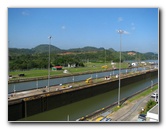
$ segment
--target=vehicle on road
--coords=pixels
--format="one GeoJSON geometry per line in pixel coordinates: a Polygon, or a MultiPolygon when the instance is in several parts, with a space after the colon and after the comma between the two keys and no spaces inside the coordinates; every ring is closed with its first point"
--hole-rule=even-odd
{"type": "Polygon", "coordinates": [[[94,83],[93,82],[92,78],[88,78],[88,80],[87,78],[85,82],[90,84],[94,83]]]}
{"type": "Polygon", "coordinates": [[[103,118],[104,117],[100,117],[96,119],[96,122],[98,122],[102,120],[103,118]]]}
{"type": "Polygon", "coordinates": [[[106,122],[111,121],[113,119],[109,118],[105,118],[99,121],[106,122]]]}
{"type": "Polygon", "coordinates": [[[67,87],[72,88],[72,85],[69,85],[71,86],[69,86],[67,87]]]}
{"type": "Polygon", "coordinates": [[[150,96],[153,98],[158,98],[158,93],[154,93],[150,96]]]}
{"type": "Polygon", "coordinates": [[[146,121],[146,115],[144,114],[139,114],[137,121],[139,122],[144,121],[146,121]]]}

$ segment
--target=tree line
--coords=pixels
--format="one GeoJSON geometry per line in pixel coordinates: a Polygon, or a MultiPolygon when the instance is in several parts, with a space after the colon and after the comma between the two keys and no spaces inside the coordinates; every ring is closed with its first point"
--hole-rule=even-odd
{"type": "MultiPolygon", "coordinates": [[[[115,51],[107,50],[103,50],[99,51],[87,52],[77,53],[77,52],[70,54],[62,54],[51,52],[50,57],[50,67],[57,66],[62,66],[67,67],[69,63],[70,64],[75,64],[75,67],[85,67],[85,63],[88,62],[111,62],[111,61],[115,62],[119,62],[119,52],[115,51]]],[[[9,52],[9,69],[10,71],[15,70],[19,70],[38,69],[43,69],[48,68],[48,57],[49,59],[48,53],[28,53],[14,54],[9,52]]],[[[126,60],[134,60],[138,61],[141,60],[153,59],[157,59],[157,55],[155,54],[149,54],[138,53],[135,55],[128,55],[127,52],[122,52],[122,62],[126,60]]]]}

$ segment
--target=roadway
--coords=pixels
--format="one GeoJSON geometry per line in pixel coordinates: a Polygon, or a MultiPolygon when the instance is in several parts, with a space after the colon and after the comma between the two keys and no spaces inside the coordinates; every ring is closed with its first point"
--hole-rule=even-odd
{"type": "MultiPolygon", "coordinates": [[[[149,100],[152,99],[154,100],[154,98],[151,98],[151,94],[148,95],[144,97],[142,97],[129,103],[128,102],[127,100],[124,104],[123,102],[123,107],[118,110],[114,112],[112,112],[105,117],[107,118],[111,118],[111,122],[137,122],[138,115],[139,115],[141,111],[146,105],[149,100]]],[[[97,119],[102,116],[100,115],[96,117],[95,117],[91,120],[89,121],[96,121],[96,119],[97,119]]],[[[157,92],[159,91],[154,91],[157,92]]]]}
{"type": "Polygon", "coordinates": [[[58,91],[63,90],[63,87],[61,86],[54,86],[50,87],[48,89],[48,87],[36,89],[24,91],[15,92],[10,94],[8,94],[8,100],[12,100],[21,99],[27,97],[29,97],[35,95],[39,95],[45,93],[50,93],[47,91],[58,91]]]}
{"type": "MultiPolygon", "coordinates": [[[[61,92],[63,92],[64,89],[68,89],[76,87],[81,87],[79,86],[87,85],[85,81],[81,81],[81,82],[74,83],[70,83],[62,85],[63,84],[47,87],[47,86],[43,88],[38,88],[29,90],[21,91],[14,92],[10,94],[8,94],[8,99],[9,101],[19,99],[21,99],[35,95],[39,95],[44,93],[48,93],[58,91],[58,93],[61,92]]],[[[135,75],[144,73],[144,71],[142,72],[143,71],[139,72],[138,72],[132,75],[126,74],[122,75],[121,79],[122,78],[130,77],[135,75]]],[[[97,79],[93,79],[94,83],[93,83],[94,85],[96,80],[96,84],[98,82],[104,82],[104,79],[102,78],[99,79],[99,77],[97,81],[97,79]]],[[[110,82],[114,80],[117,80],[117,78],[112,76],[112,79],[108,80],[105,81],[110,81],[110,82]]]]}

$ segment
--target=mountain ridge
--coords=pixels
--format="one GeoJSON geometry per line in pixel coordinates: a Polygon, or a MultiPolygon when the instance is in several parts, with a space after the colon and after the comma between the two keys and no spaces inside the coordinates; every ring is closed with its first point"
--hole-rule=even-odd
{"type": "MultiPolygon", "coordinates": [[[[53,45],[50,45],[50,50],[51,54],[52,52],[56,53],[71,52],[86,52],[97,51],[101,51],[108,50],[114,52],[119,52],[117,51],[112,48],[104,49],[106,48],[101,47],[97,48],[97,47],[90,46],[86,46],[81,48],[75,48],[65,49],[61,49],[53,45]]],[[[33,48],[9,48],[9,53],[12,54],[22,54],[20,53],[26,54],[41,53],[48,53],[49,49],[49,44],[40,44],[33,48]]],[[[158,53],[150,52],[146,52],[142,54],[152,55],[156,55],[158,53]]],[[[122,51],[126,53],[128,52],[132,52],[139,53],[141,52],[137,52],[132,50],[130,51],[122,51]]]]}

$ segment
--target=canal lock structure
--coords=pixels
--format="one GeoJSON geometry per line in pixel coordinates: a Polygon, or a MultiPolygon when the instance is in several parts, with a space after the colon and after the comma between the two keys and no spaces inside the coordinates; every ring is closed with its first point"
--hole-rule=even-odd
{"type": "MultiPolygon", "coordinates": [[[[64,92],[60,94],[53,94],[55,93],[49,94],[44,94],[40,96],[35,96],[28,99],[21,99],[9,102],[8,105],[8,120],[10,121],[14,121],[19,120],[23,118],[29,117],[33,115],[47,111],[66,105],[82,100],[88,98],[107,92],[118,88],[119,81],[118,80],[114,80],[116,81],[102,83],[100,84],[93,84],[90,86],[82,88],[79,88],[75,90],[73,90],[69,92],[64,92]]],[[[150,78],[153,76],[159,75],[158,74],[158,70],[154,71],[150,71],[146,73],[144,73],[140,75],[130,77],[122,79],[121,80],[121,87],[125,86],[128,84],[129,84],[142,80],[146,78],[150,78]]]]}

